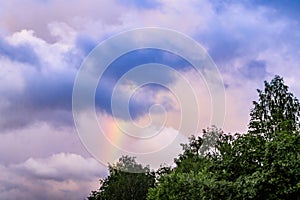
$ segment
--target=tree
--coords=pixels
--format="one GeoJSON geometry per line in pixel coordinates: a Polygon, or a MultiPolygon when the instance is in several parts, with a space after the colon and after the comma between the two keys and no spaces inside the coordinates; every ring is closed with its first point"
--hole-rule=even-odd
{"type": "Polygon", "coordinates": [[[288,86],[285,85],[283,80],[280,76],[275,76],[275,78],[269,83],[265,81],[264,83],[265,87],[263,91],[258,89],[259,97],[259,102],[253,101],[254,107],[251,111],[250,115],[249,132],[252,133],[261,135],[269,139],[271,138],[274,132],[287,131],[291,132],[294,131],[299,131],[299,127],[300,105],[298,99],[293,96],[293,94],[288,91],[288,86]]]}
{"type": "Polygon", "coordinates": [[[214,160],[212,159],[217,153],[216,149],[218,141],[223,133],[222,131],[213,126],[214,127],[203,130],[203,136],[190,136],[188,144],[182,144],[183,153],[178,156],[178,158],[174,159],[176,166],[175,168],[159,177],[156,187],[150,189],[147,198],[148,200],[171,199],[221,199],[232,192],[232,186],[226,182],[217,180],[212,172],[214,160]],[[220,195],[215,195],[219,192],[220,195]]]}
{"type": "Polygon", "coordinates": [[[219,137],[223,134],[222,130],[221,130],[214,126],[210,127],[212,128],[203,129],[202,132],[203,132],[202,136],[197,136],[197,137],[193,135],[189,138],[189,143],[187,144],[181,144],[183,151],[184,152],[177,157],[179,158],[175,158],[174,161],[177,166],[176,170],[178,171],[185,172],[193,170],[198,170],[200,169],[204,166],[202,165],[206,165],[211,161],[207,158],[214,154],[218,152],[216,148],[219,141],[219,137]]]}
{"type": "Polygon", "coordinates": [[[88,200],[120,200],[118,199],[127,200],[141,200],[146,199],[146,195],[149,188],[154,186],[154,173],[150,171],[149,167],[144,167],[136,162],[135,158],[127,156],[122,156],[117,163],[113,164],[114,165],[109,165],[109,177],[100,180],[100,187],[98,191],[93,191],[88,198],[88,200]]]}
{"type": "Polygon", "coordinates": [[[176,166],[170,173],[167,173],[158,180],[156,187],[150,189],[147,198],[148,200],[169,199],[265,199],[269,200],[274,199],[300,199],[300,145],[299,122],[299,101],[289,92],[287,87],[279,76],[276,76],[270,83],[266,82],[264,91],[258,90],[259,96],[258,102],[253,101],[254,107],[251,111],[251,119],[249,125],[249,131],[245,134],[226,134],[221,131],[216,142],[215,151],[211,153],[202,154],[201,149],[204,143],[204,137],[198,137],[192,136],[188,144],[182,145],[184,152],[175,160],[176,166]]]}
{"type": "Polygon", "coordinates": [[[218,165],[230,175],[222,179],[232,180],[237,196],[234,198],[243,199],[291,199],[300,198],[300,154],[299,113],[300,107],[298,99],[293,96],[288,90],[288,86],[284,85],[283,78],[277,76],[269,83],[265,81],[265,87],[263,91],[258,90],[259,98],[258,102],[254,101],[254,108],[251,110],[249,128],[248,134],[238,135],[232,143],[230,156],[223,156],[218,165]]]}

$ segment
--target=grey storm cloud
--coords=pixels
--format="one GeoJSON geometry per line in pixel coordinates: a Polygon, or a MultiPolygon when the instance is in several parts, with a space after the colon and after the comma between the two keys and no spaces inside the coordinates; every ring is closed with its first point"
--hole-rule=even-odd
{"type": "MultiPolygon", "coordinates": [[[[50,66],[44,65],[38,66],[35,70],[28,72],[26,70],[22,73],[24,85],[21,90],[7,90],[3,96],[9,103],[1,107],[0,110],[6,117],[0,119],[0,129],[4,130],[8,130],[16,128],[20,128],[38,121],[46,121],[56,126],[73,125],[72,112],[72,95],[73,85],[76,77],[77,69],[87,52],[93,48],[95,44],[89,37],[81,36],[76,39],[76,48],[83,54],[74,54],[74,49],[63,55],[64,61],[72,60],[75,62],[67,62],[69,65],[58,71],[49,70],[48,74],[43,71],[50,66]]],[[[185,60],[170,53],[162,51],[149,49],[131,52],[120,57],[110,65],[101,78],[95,96],[95,100],[98,110],[112,115],[111,106],[111,99],[113,90],[117,82],[122,76],[135,67],[145,63],[161,63],[172,67],[177,70],[185,70],[189,64],[185,60]]],[[[136,99],[133,98],[129,107],[133,118],[141,116],[147,113],[150,106],[156,103],[154,98],[153,100],[153,95],[148,95],[148,97],[136,99]]],[[[152,70],[148,70],[148,75],[157,77],[165,84],[172,84],[174,80],[171,74],[161,74],[152,70]]],[[[153,85],[146,88],[151,94],[164,88],[153,85]]],[[[119,98],[119,103],[124,103],[123,99],[119,98]]],[[[17,60],[22,63],[23,60],[17,60]]]]}
{"type": "Polygon", "coordinates": [[[246,77],[250,79],[256,79],[262,81],[266,76],[268,74],[266,70],[266,62],[262,60],[251,60],[244,66],[240,70],[242,74],[246,77]]]}
{"type": "Polygon", "coordinates": [[[48,121],[57,125],[72,124],[72,115],[71,111],[72,93],[73,83],[75,75],[70,71],[66,71],[65,73],[49,74],[44,76],[37,71],[34,75],[36,77],[30,77],[30,75],[24,75],[27,76],[24,88],[21,92],[17,91],[12,91],[4,96],[9,103],[9,104],[1,108],[1,112],[7,117],[0,119],[0,125],[1,129],[8,129],[19,128],[38,121],[48,121]]]}
{"type": "MultiPolygon", "coordinates": [[[[37,121],[45,121],[59,125],[72,125],[72,94],[73,84],[76,76],[76,72],[84,58],[97,44],[98,40],[84,33],[78,33],[71,49],[61,55],[62,62],[66,65],[63,70],[55,71],[48,70],[49,63],[45,63],[43,59],[46,55],[40,55],[29,42],[19,45],[12,45],[4,39],[0,39],[0,54],[14,62],[23,63],[34,66],[35,72],[22,72],[24,86],[21,91],[12,90],[1,94],[5,102],[0,102],[0,109],[5,118],[0,119],[0,129],[4,130],[22,127],[37,121]]],[[[251,6],[244,2],[237,2],[233,4],[214,2],[213,7],[215,12],[208,24],[208,28],[196,33],[195,37],[207,47],[209,53],[221,71],[225,71],[225,65],[228,72],[236,69],[227,69],[237,58],[245,60],[237,71],[240,77],[251,80],[255,77],[262,79],[268,74],[268,60],[257,59],[259,52],[280,48],[284,45],[295,50],[294,44],[300,41],[299,36],[292,31],[293,23],[289,24],[280,14],[276,18],[266,3],[261,3],[262,9],[251,6]],[[274,43],[275,38],[282,43],[274,43]],[[256,18],[252,18],[255,13],[256,18]]],[[[132,68],[141,64],[152,62],[164,64],[172,67],[177,70],[185,70],[189,64],[185,60],[164,52],[159,52],[149,49],[141,51],[131,52],[115,61],[106,72],[105,78],[100,80],[96,93],[95,100],[98,109],[111,115],[111,96],[114,86],[119,78],[132,68]]],[[[147,113],[150,106],[155,103],[153,98],[148,98],[141,100],[133,99],[129,107],[133,117],[138,117],[147,113]]],[[[155,9],[159,3],[152,5],[147,1],[121,1],[125,3],[129,3],[137,7],[144,6],[144,8],[155,9]]],[[[174,80],[167,74],[155,74],[170,85],[174,80]]],[[[157,91],[160,87],[153,86],[157,91]]],[[[14,63],[9,67],[14,68],[14,63]]],[[[124,103],[121,98],[119,103],[124,103]]],[[[56,63],[52,65],[61,65],[56,63]]]]}
{"type": "Polygon", "coordinates": [[[30,44],[12,45],[7,42],[0,37],[0,55],[7,57],[12,60],[15,61],[27,63],[33,66],[38,66],[40,61],[39,58],[39,57],[30,44]]]}
{"type": "MultiPolygon", "coordinates": [[[[96,106],[108,114],[112,114],[111,105],[111,99],[114,87],[119,79],[129,71],[134,68],[140,65],[147,63],[156,63],[163,64],[172,68],[179,71],[184,70],[191,68],[191,65],[187,61],[180,57],[168,52],[160,50],[152,49],[145,49],[131,52],[120,57],[110,65],[108,69],[104,72],[103,76],[104,78],[99,80],[99,85],[97,90],[95,99],[96,101],[96,106]]],[[[137,118],[146,114],[147,114],[150,106],[158,102],[155,102],[155,93],[161,91],[167,91],[166,87],[176,81],[173,74],[161,73],[155,69],[155,65],[154,67],[143,68],[142,72],[149,77],[156,77],[152,80],[159,80],[160,83],[164,84],[163,86],[155,84],[149,84],[145,87],[142,87],[143,95],[134,96],[129,103],[129,111],[133,119],[137,118]],[[135,98],[138,97],[143,97],[145,98],[135,98]]],[[[135,74],[134,84],[138,84],[144,79],[142,75],[135,74]]],[[[128,104],[122,97],[117,101],[121,104],[128,104]]],[[[170,105],[168,105],[168,110],[172,109],[170,105]]],[[[121,118],[123,116],[115,116],[121,118]]],[[[128,120],[126,117],[122,119],[128,120]]]]}

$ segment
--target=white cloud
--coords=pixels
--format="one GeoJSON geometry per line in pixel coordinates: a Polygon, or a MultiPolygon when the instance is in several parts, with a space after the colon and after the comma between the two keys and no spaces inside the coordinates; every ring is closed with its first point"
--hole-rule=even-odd
{"type": "MultiPolygon", "coordinates": [[[[25,79],[23,75],[23,72],[29,69],[30,72],[30,66],[27,64],[14,62],[4,57],[1,58],[1,55],[0,57],[0,94],[7,94],[13,91],[14,92],[18,93],[22,91],[23,91],[25,84],[25,79]],[[11,81],[14,80],[13,82],[11,81]]],[[[5,95],[2,95],[2,98],[5,98],[5,95]]]]}
{"type": "Polygon", "coordinates": [[[33,199],[31,200],[40,199],[83,199],[88,196],[91,190],[96,190],[99,186],[99,182],[97,182],[100,177],[106,174],[103,168],[98,162],[91,158],[84,158],[78,154],[61,153],[40,159],[30,158],[26,161],[22,163],[9,165],[0,165],[0,198],[9,200],[18,199],[33,199]]]}
{"type": "Polygon", "coordinates": [[[48,31],[48,24],[55,22],[65,22],[75,29],[85,32],[95,31],[95,34],[102,32],[102,29],[86,27],[86,24],[91,24],[91,22],[98,22],[102,24],[117,24],[119,18],[126,10],[113,1],[107,0],[98,1],[88,0],[83,2],[79,0],[75,0],[71,2],[61,1],[63,0],[45,1],[27,0],[25,4],[21,4],[17,1],[13,0],[8,2],[3,0],[0,4],[1,12],[1,19],[0,26],[5,30],[7,34],[22,30],[23,29],[31,29],[36,31],[37,35],[49,41],[55,40],[48,31]]]}
{"type": "Polygon", "coordinates": [[[21,162],[30,158],[31,157],[41,157],[39,158],[47,157],[53,154],[56,154],[60,152],[68,152],[85,156],[90,156],[87,152],[81,142],[73,127],[66,126],[58,127],[54,127],[50,124],[37,122],[25,127],[19,128],[12,130],[5,131],[0,133],[0,162],[3,163],[9,164],[21,162]]]}
{"type": "Polygon", "coordinates": [[[75,180],[93,180],[97,177],[103,176],[104,169],[95,159],[91,158],[83,158],[81,155],[68,153],[58,153],[60,154],[55,154],[47,158],[36,159],[32,158],[27,159],[24,163],[13,165],[13,168],[18,171],[22,174],[36,178],[40,179],[60,181],[75,180]]]}
{"type": "Polygon", "coordinates": [[[52,22],[54,23],[49,24],[51,34],[58,37],[60,39],[54,43],[50,43],[43,39],[36,36],[35,31],[30,29],[24,29],[18,32],[13,33],[5,38],[8,43],[15,46],[19,45],[23,45],[25,44],[32,48],[37,55],[40,62],[38,66],[33,66],[39,68],[42,72],[47,73],[53,73],[60,70],[67,69],[71,70],[71,69],[79,66],[73,66],[65,59],[68,52],[72,51],[75,47],[75,39],[76,35],[75,31],[70,28],[67,24],[63,23],[56,23],[52,22]]]}

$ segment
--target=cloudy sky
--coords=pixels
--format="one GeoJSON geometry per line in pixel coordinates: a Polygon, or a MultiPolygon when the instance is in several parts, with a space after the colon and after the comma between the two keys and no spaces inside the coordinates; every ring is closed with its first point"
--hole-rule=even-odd
{"type": "MultiPolygon", "coordinates": [[[[175,135],[188,135],[192,131],[179,128],[181,120],[180,105],[189,105],[183,109],[190,111],[188,128],[195,118],[199,120],[199,126],[194,133],[211,125],[212,112],[211,93],[204,77],[197,76],[191,64],[179,56],[169,52],[150,49],[142,49],[123,55],[110,65],[101,79],[95,93],[95,107],[97,119],[102,128],[107,140],[100,142],[101,146],[93,152],[87,143],[81,141],[75,127],[72,110],[72,93],[76,75],[82,63],[97,45],[117,34],[137,28],[150,27],[158,27],[177,31],[190,37],[202,45],[216,65],[221,77],[226,97],[222,102],[225,106],[224,124],[220,127],[227,132],[246,132],[252,100],[257,99],[256,88],[262,88],[264,80],[269,80],[277,74],[283,76],[290,89],[296,96],[300,97],[300,69],[300,5],[299,1],[275,0],[271,2],[263,0],[214,0],[188,1],[160,0],[89,0],[85,1],[39,0],[11,1],[0,0],[0,199],[82,199],[98,187],[98,179],[107,175],[105,163],[115,159],[118,153],[112,152],[107,142],[129,152],[151,151],[160,150],[169,145],[168,140],[173,140],[175,135]],[[152,135],[151,129],[144,129],[149,122],[159,122],[164,120],[163,128],[153,141],[123,139],[118,128],[120,124],[124,130],[133,124],[141,129],[129,129],[142,131],[142,140],[152,135]],[[135,67],[148,63],[158,63],[169,66],[174,71],[153,71],[150,65],[144,72],[161,84],[152,84],[136,87],[146,77],[138,72],[130,74],[135,67]],[[119,111],[115,116],[111,106],[113,101],[118,105],[129,107],[130,117],[119,111]],[[196,97],[196,104],[189,97],[189,90],[193,90],[196,97]],[[195,105],[201,110],[193,117],[195,105]],[[113,90],[117,85],[115,101],[112,97],[113,90]],[[130,101],[126,103],[127,94],[131,94],[130,101]],[[175,98],[180,95],[184,96],[179,101],[175,98]],[[152,121],[148,118],[151,110],[152,121]]],[[[167,157],[172,160],[174,152],[178,153],[177,149],[173,152],[162,154],[161,162],[167,157]]],[[[117,45],[112,49],[121,48],[117,45]]],[[[177,142],[186,138],[179,138],[177,142]]]]}

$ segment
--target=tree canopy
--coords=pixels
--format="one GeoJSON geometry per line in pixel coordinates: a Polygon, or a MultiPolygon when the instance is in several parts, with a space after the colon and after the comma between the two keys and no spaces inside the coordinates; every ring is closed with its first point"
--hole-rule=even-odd
{"type": "Polygon", "coordinates": [[[183,153],[174,161],[177,165],[171,172],[160,178],[156,184],[155,188],[150,189],[147,198],[148,200],[169,199],[300,199],[300,161],[299,108],[299,101],[288,90],[288,86],[284,85],[283,78],[276,76],[270,83],[265,82],[265,90],[258,90],[259,100],[253,102],[254,107],[251,111],[250,117],[249,130],[247,134],[226,134],[220,131],[216,134],[217,129],[210,129],[206,131],[219,136],[215,145],[216,151],[200,156],[199,151],[203,143],[204,137],[198,137],[192,136],[188,144],[183,145],[183,153]]]}
{"type": "Polygon", "coordinates": [[[204,130],[202,136],[190,136],[188,144],[182,144],[183,151],[178,157],[174,159],[175,167],[163,167],[157,170],[154,183],[154,175],[147,167],[144,173],[130,175],[118,170],[127,165],[123,163],[133,163],[134,167],[144,170],[144,168],[137,164],[132,158],[122,156],[116,168],[109,166],[110,176],[102,181],[99,191],[92,193],[98,199],[137,199],[130,196],[137,193],[128,188],[133,185],[135,191],[140,191],[138,199],[158,200],[163,199],[169,200],[182,199],[196,200],[203,199],[264,199],[268,200],[277,199],[300,199],[300,137],[299,128],[300,106],[299,102],[288,89],[281,77],[277,76],[270,82],[265,82],[265,88],[258,91],[258,101],[254,101],[250,116],[249,129],[247,133],[241,134],[234,134],[226,133],[215,127],[204,130]]]}
{"type": "Polygon", "coordinates": [[[274,132],[287,131],[291,132],[295,131],[299,131],[299,127],[300,105],[298,99],[293,96],[293,94],[288,91],[288,86],[284,84],[283,78],[276,76],[269,84],[266,80],[264,83],[265,87],[264,90],[257,90],[259,95],[259,101],[253,101],[254,107],[251,111],[250,115],[251,119],[249,125],[249,132],[262,135],[267,138],[271,138],[274,132]]]}
{"type": "Polygon", "coordinates": [[[109,165],[109,177],[100,180],[100,187],[98,191],[93,191],[88,198],[88,200],[141,200],[145,199],[149,188],[154,186],[154,173],[150,171],[148,166],[145,167],[137,163],[134,157],[122,156],[116,164],[109,165]]]}

